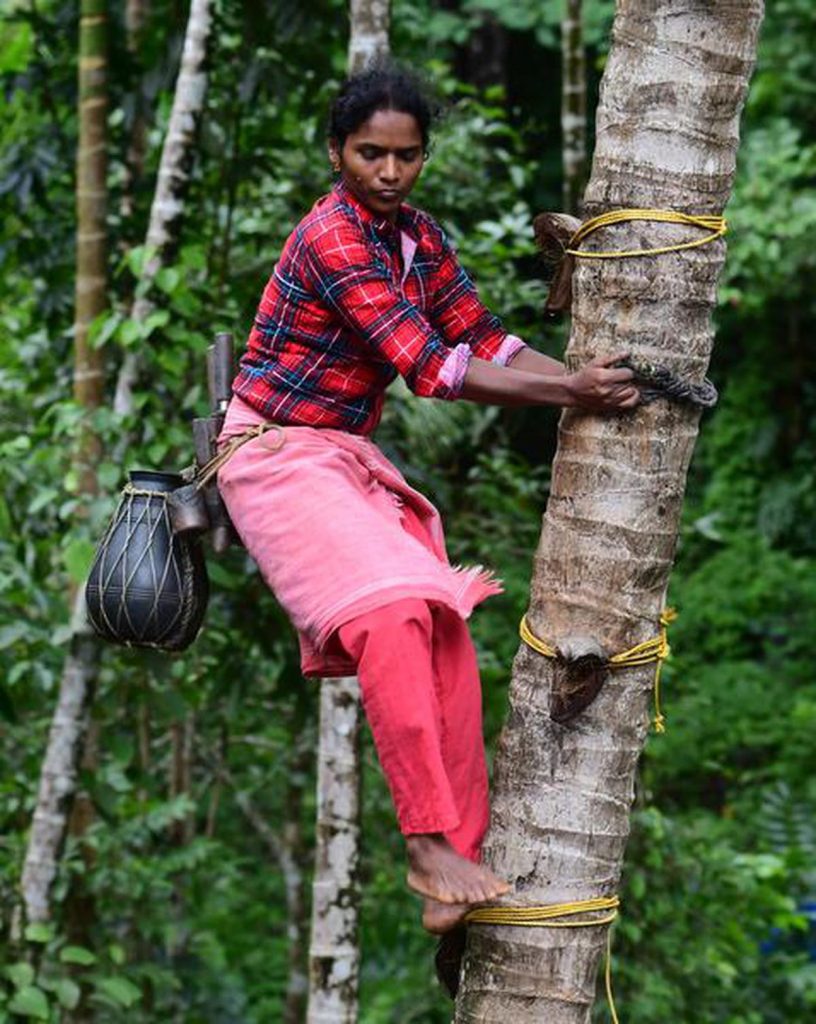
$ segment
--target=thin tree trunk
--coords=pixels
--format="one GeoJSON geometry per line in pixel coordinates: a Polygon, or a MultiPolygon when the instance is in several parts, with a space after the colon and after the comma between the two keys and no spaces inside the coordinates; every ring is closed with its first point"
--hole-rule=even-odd
{"type": "Polygon", "coordinates": [[[358,980],[360,956],[358,943],[360,802],[359,741],[360,724],[358,683],[354,677],[323,681],[321,688],[318,765],[316,845],[310,950],[308,1024],[351,1024],[357,1020],[358,980]]]}
{"type": "Polygon", "coordinates": [[[506,90],[507,86],[507,31],[495,15],[484,11],[482,23],[474,29],[462,51],[462,57],[457,63],[461,64],[465,80],[482,90],[492,86],[500,86],[506,90]]]}
{"type": "MultiPolygon", "coordinates": [[[[146,782],[151,765],[151,723],[149,699],[149,690],[146,686],[137,699],[136,720],[136,732],[138,756],[138,763],[142,782],[146,782]]],[[[137,793],[137,799],[141,804],[148,800],[148,790],[145,784],[140,784],[137,793]]]]}
{"type": "Polygon", "coordinates": [[[566,213],[577,215],[586,174],[586,117],[586,65],[583,39],[582,0],[567,0],[565,14],[561,24],[562,73],[561,112],[563,180],[563,208],[566,213]]]}
{"type": "Polygon", "coordinates": [[[139,70],[136,83],[135,108],[125,162],[120,211],[123,218],[132,217],[135,211],[135,194],[143,176],[147,149],[147,116],[142,85],[143,76],[140,55],[150,9],[150,0],[127,0],[125,11],[126,43],[128,51],[139,70]]]}
{"type": "MultiPolygon", "coordinates": [[[[143,271],[142,282],[150,282],[163,265],[167,263],[178,240],[184,208],[184,198],[190,175],[190,157],[205,99],[207,80],[205,63],[211,32],[211,0],[192,0],[172,110],[163,148],[145,244],[151,255],[143,271]]],[[[126,352],[117,380],[113,410],[119,415],[127,415],[133,411],[133,389],[138,378],[140,363],[139,353],[133,350],[126,352]]],[[[148,293],[135,299],[130,315],[132,319],[143,322],[154,308],[148,293]]]]}
{"type": "MultiPolygon", "coordinates": [[[[631,415],[599,417],[567,410],[562,416],[552,486],[535,561],[529,615],[533,631],[558,647],[578,636],[595,638],[610,655],[655,635],[673,558],[686,474],[698,428],[698,413],[662,400],[631,415]]],[[[672,0],[619,0],[611,50],[602,88],[593,171],[585,198],[587,215],[615,208],[648,207],[720,214],[728,200],[733,181],[740,114],[754,60],[763,0],[676,3],[672,0]]],[[[490,865],[517,887],[508,904],[543,905],[614,895],[619,885],[636,764],[647,734],[654,665],[614,673],[586,712],[565,726],[551,721],[547,705],[557,663],[522,647],[514,664],[510,710],[498,751],[491,828],[485,850],[490,865]]],[[[718,242],[688,251],[641,259],[579,260],[574,282],[573,327],[567,358],[575,366],[597,353],[627,350],[699,380],[704,375],[712,345],[711,313],[726,247],[718,242]]],[[[606,927],[558,929],[476,925],[469,929],[467,954],[455,1021],[584,1024],[590,1020],[599,960],[606,942],[606,927]]],[[[659,245],[693,238],[692,229],[671,225],[628,223],[602,231],[585,244],[587,248],[620,249],[659,245]]]]}
{"type": "MultiPolygon", "coordinates": [[[[349,1024],[357,1020],[359,960],[358,917],[359,900],[358,879],[360,820],[360,759],[359,736],[360,706],[359,687],[355,678],[321,680],[318,761],[316,848],[312,898],[312,926],[309,959],[308,1020],[311,1024],[349,1024]]],[[[357,74],[389,51],[390,0],[350,0],[350,35],[348,55],[348,74],[357,74]]]]}
{"type": "MultiPolygon", "coordinates": [[[[192,799],[192,766],[195,729],[193,712],[188,711],[184,718],[171,723],[169,737],[168,789],[171,801],[181,797],[192,799]]],[[[171,913],[174,925],[170,932],[172,936],[167,949],[168,956],[173,960],[180,961],[187,955],[191,936],[186,912],[188,879],[186,873],[178,872],[172,878],[172,888],[171,913]]],[[[174,821],[168,830],[170,842],[177,847],[187,846],[194,837],[195,819],[194,814],[188,811],[181,820],[174,821]]]]}
{"type": "Polygon", "coordinates": [[[350,0],[350,34],[348,54],[348,71],[350,75],[357,74],[373,61],[389,53],[389,36],[390,4],[389,0],[350,0]]]}
{"type": "MultiPolygon", "coordinates": [[[[191,797],[193,750],[195,731],[195,722],[193,712],[188,712],[183,719],[174,721],[170,727],[169,793],[171,800],[183,796],[191,797]]],[[[170,829],[171,839],[177,847],[189,844],[194,837],[195,827],[195,815],[189,811],[182,820],[174,822],[170,829]]]]}
{"type": "MultiPolygon", "coordinates": [[[[69,943],[86,948],[91,948],[93,929],[97,917],[95,900],[87,882],[96,865],[97,860],[95,848],[83,840],[95,819],[95,809],[90,793],[80,787],[77,792],[69,815],[68,836],[79,843],[84,869],[82,873],[72,874],[63,907],[63,927],[69,943]]],[[[87,1003],[88,989],[82,987],[84,971],[80,965],[69,965],[69,970],[81,990],[81,999],[75,1008],[63,1010],[61,1024],[89,1024],[94,1018],[94,1008],[87,1003]]],[[[84,738],[80,767],[81,773],[94,777],[98,768],[100,731],[99,723],[90,718],[84,738]]]]}
{"type": "MultiPolygon", "coordinates": [[[[104,382],[101,352],[89,344],[89,325],[107,306],[107,157],[107,0],[82,0],[80,11],[79,66],[79,139],[77,155],[77,242],[74,341],[74,399],[83,411],[74,457],[80,499],[98,494],[97,467],[102,443],[91,425],[91,414],[102,404],[104,382]]],[[[77,770],[99,658],[99,643],[89,634],[81,592],[70,597],[74,608],[72,636],[61,679],[58,700],[48,739],[21,881],[25,915],[29,922],[45,921],[50,917],[49,897],[66,831],[67,818],[76,788],[77,770]]]]}
{"type": "Polygon", "coordinates": [[[31,923],[46,921],[51,917],[50,890],[57,873],[59,857],[65,840],[67,820],[77,783],[82,738],[86,730],[88,711],[92,700],[99,659],[99,645],[96,639],[76,629],[71,641],[71,649],[63,668],[58,699],[49,733],[46,751],[41,771],[37,799],[22,872],[21,885],[26,920],[31,923]]]}

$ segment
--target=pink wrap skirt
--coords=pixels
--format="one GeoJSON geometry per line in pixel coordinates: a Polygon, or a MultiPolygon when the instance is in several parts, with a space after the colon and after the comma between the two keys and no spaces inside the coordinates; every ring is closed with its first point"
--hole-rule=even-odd
{"type": "MultiPolygon", "coordinates": [[[[303,675],[334,676],[354,674],[356,668],[337,640],[336,632],[343,623],[390,603],[412,597],[444,605],[466,619],[475,605],[502,588],[483,567],[452,567],[448,560],[440,516],[433,504],[405,481],[404,477],[369,438],[334,429],[285,426],[248,441],[233,454],[218,473],[218,486],[239,536],[299,634],[303,675]]],[[[233,396],[219,440],[221,444],[264,421],[264,417],[240,399],[233,396]]]]}

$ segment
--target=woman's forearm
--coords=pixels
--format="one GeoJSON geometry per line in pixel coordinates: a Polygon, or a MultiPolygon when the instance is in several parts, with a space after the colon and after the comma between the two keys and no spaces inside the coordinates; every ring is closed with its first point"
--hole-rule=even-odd
{"type": "Polygon", "coordinates": [[[520,354],[511,361],[512,365],[503,366],[474,357],[470,359],[460,397],[478,403],[511,406],[540,405],[544,404],[563,405],[571,404],[569,392],[560,378],[564,376],[563,369],[557,374],[545,375],[541,371],[531,372],[518,366],[520,354]]]}
{"type": "Polygon", "coordinates": [[[640,401],[639,391],[633,382],[633,372],[629,368],[618,366],[627,353],[619,353],[611,355],[597,356],[575,373],[568,373],[556,362],[556,367],[560,372],[549,374],[518,368],[518,358],[512,360],[512,365],[504,366],[473,357],[469,361],[461,393],[462,398],[479,403],[509,406],[552,405],[568,407],[575,406],[594,412],[612,412],[634,408],[640,401]]]}
{"type": "Polygon", "coordinates": [[[516,353],[510,360],[507,365],[514,369],[549,376],[560,376],[567,373],[565,366],[561,362],[534,349],[526,346],[516,353]]]}

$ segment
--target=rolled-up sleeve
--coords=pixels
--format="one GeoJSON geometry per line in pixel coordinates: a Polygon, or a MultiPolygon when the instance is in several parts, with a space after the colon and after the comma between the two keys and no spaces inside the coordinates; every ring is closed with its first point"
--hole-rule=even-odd
{"type": "Polygon", "coordinates": [[[420,309],[404,297],[384,261],[375,254],[362,235],[351,226],[333,226],[329,229],[298,237],[292,257],[303,267],[306,281],[317,296],[358,337],[395,368],[416,395],[454,400],[460,393],[471,352],[467,344],[446,345],[445,339],[420,309]]]}
{"type": "Polygon", "coordinates": [[[500,319],[483,304],[471,279],[460,263],[451,244],[440,230],[442,249],[435,280],[435,288],[429,318],[450,345],[466,345],[475,357],[504,365],[525,345],[523,341],[505,330],[500,319]]]}

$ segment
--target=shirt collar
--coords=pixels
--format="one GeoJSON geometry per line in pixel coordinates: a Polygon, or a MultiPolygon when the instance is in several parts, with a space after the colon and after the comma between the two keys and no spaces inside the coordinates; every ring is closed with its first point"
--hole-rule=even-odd
{"type": "Polygon", "coordinates": [[[410,234],[414,234],[414,220],[412,208],[403,202],[399,207],[396,225],[392,224],[387,218],[380,216],[371,210],[362,203],[343,180],[339,178],[334,184],[333,191],[341,202],[351,207],[363,223],[370,226],[378,234],[385,237],[394,236],[397,231],[405,231],[410,234]]]}

